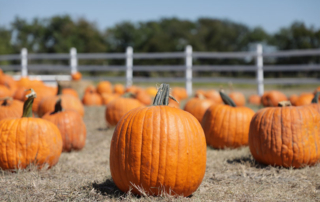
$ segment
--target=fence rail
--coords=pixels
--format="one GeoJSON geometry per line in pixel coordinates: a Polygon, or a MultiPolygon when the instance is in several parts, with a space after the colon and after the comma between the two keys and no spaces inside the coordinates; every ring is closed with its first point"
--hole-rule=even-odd
{"type": "MultiPolygon", "coordinates": [[[[286,65],[263,65],[263,58],[293,57],[316,56],[320,56],[320,49],[302,50],[279,51],[271,53],[263,53],[261,44],[257,44],[256,52],[225,52],[221,53],[215,52],[193,52],[191,46],[187,46],[184,52],[145,53],[134,53],[132,48],[128,47],[125,53],[77,53],[76,48],[71,48],[69,53],[55,54],[51,53],[29,54],[25,48],[21,49],[21,54],[11,55],[0,55],[0,61],[4,61],[21,60],[21,65],[4,65],[0,67],[5,71],[13,70],[16,71],[21,70],[21,75],[15,75],[16,80],[23,76],[27,76],[29,71],[38,71],[65,72],[67,75],[30,75],[31,78],[49,81],[55,81],[55,79],[66,80],[71,80],[71,74],[80,71],[126,71],[126,77],[99,77],[111,81],[126,81],[126,85],[129,86],[134,82],[185,82],[187,91],[189,95],[192,93],[192,83],[225,82],[257,84],[258,94],[262,96],[264,89],[264,84],[290,84],[297,83],[297,78],[264,79],[263,72],[278,71],[288,72],[297,71],[320,71],[320,64],[286,65]],[[224,72],[237,71],[256,72],[256,79],[232,78],[210,78],[204,77],[198,78],[191,75],[196,71],[205,71],[224,72]],[[240,59],[250,57],[255,59],[256,65],[193,65],[193,59],[240,59]],[[133,77],[133,71],[143,71],[147,72],[156,71],[185,71],[185,78],[180,78],[171,77],[161,78],[133,77]],[[133,65],[134,59],[185,59],[185,65],[133,65]],[[114,59],[125,60],[125,65],[78,65],[78,60],[94,60],[97,59],[114,59]],[[69,65],[64,65],[42,64],[41,65],[31,64],[27,65],[29,60],[69,60],[69,65]]],[[[320,79],[314,78],[307,78],[303,79],[299,79],[299,83],[306,84],[315,83],[319,83],[320,79]]],[[[84,79],[94,80],[97,77],[84,77],[84,79]]]]}

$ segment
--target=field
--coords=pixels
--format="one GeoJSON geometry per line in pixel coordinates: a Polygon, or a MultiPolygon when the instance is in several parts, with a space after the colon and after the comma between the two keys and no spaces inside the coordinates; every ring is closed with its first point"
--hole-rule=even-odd
{"type": "MultiPolygon", "coordinates": [[[[37,171],[33,166],[26,170],[18,170],[15,172],[0,171],[0,201],[320,201],[320,164],[313,167],[300,169],[289,169],[267,166],[255,162],[251,156],[248,147],[234,150],[217,150],[207,147],[207,167],[204,179],[198,190],[191,196],[187,198],[180,197],[176,198],[168,196],[155,197],[145,196],[139,197],[130,193],[126,194],[117,189],[110,174],[109,163],[109,157],[110,143],[114,128],[107,129],[104,117],[104,113],[105,107],[86,107],[86,113],[84,119],[87,126],[87,142],[85,147],[81,152],[63,153],[61,156],[58,164],[50,170],[45,170],[37,171]]],[[[285,93],[287,94],[304,92],[306,89],[293,90],[289,88],[285,93]]],[[[307,91],[311,91],[315,87],[308,87],[307,91]]],[[[248,89],[249,92],[256,92],[252,89],[248,89]]],[[[254,110],[259,109],[255,107],[254,110]]]]}

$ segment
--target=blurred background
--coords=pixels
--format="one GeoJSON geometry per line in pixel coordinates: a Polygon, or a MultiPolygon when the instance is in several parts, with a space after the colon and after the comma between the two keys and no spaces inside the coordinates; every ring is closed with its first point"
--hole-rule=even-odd
{"type": "Polygon", "coordinates": [[[50,1],[31,0],[27,1],[19,0],[0,0],[0,65],[4,71],[19,75],[21,67],[20,52],[25,47],[29,55],[28,62],[28,75],[58,74],[70,74],[70,61],[69,54],[72,47],[76,48],[77,54],[86,53],[122,53],[123,57],[115,57],[103,55],[82,55],[77,61],[77,71],[81,72],[84,78],[95,81],[106,80],[126,82],[126,62],[125,53],[128,47],[133,47],[133,53],[168,53],[167,57],[163,56],[133,59],[133,82],[149,82],[158,77],[157,82],[166,81],[175,83],[175,78],[181,78],[182,86],[187,78],[185,69],[186,61],[184,54],[186,48],[189,44],[195,54],[204,52],[209,54],[193,58],[193,78],[198,78],[200,85],[209,85],[229,81],[235,83],[246,84],[247,79],[252,79],[248,84],[256,83],[257,77],[257,60],[256,55],[245,55],[220,57],[209,53],[256,53],[258,44],[262,44],[263,54],[274,53],[288,50],[289,55],[282,57],[273,55],[263,58],[264,73],[262,78],[279,79],[266,82],[266,84],[296,85],[317,83],[319,78],[320,60],[320,1],[314,0],[300,1],[296,0],[268,1],[256,1],[252,0],[236,1],[229,0],[221,1],[206,0],[196,1],[169,0],[155,1],[131,1],[127,0],[117,1],[94,1],[74,0],[64,1],[60,0],[50,1]],[[292,55],[292,50],[316,50],[309,55],[304,52],[298,52],[292,55]],[[175,57],[169,53],[180,53],[184,55],[175,57]],[[67,54],[61,58],[52,54],[67,54]],[[166,65],[168,69],[160,69],[166,65]],[[48,55],[36,55],[39,53],[48,55]],[[221,80],[214,78],[226,78],[221,80]],[[166,80],[162,78],[173,78],[166,80]]]}

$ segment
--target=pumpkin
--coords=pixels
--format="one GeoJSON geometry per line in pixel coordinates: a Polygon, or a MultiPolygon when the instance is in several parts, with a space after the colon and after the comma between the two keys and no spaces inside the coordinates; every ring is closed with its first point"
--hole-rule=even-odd
{"type": "Polygon", "coordinates": [[[127,93],[129,92],[135,94],[142,88],[140,88],[136,86],[131,86],[127,87],[125,91],[127,93]]]}
{"type": "Polygon", "coordinates": [[[110,169],[113,180],[116,185],[121,191],[126,192],[131,191],[137,194],[141,194],[141,188],[148,195],[160,195],[164,193],[175,195],[189,196],[198,188],[202,181],[205,173],[206,165],[206,145],[204,133],[199,122],[189,113],[177,108],[168,107],[169,91],[169,85],[165,84],[161,84],[152,106],[137,108],[130,111],[123,116],[117,125],[111,141],[110,154],[110,169]]]}
{"type": "Polygon", "coordinates": [[[31,93],[27,95],[28,98],[25,102],[23,108],[23,113],[22,118],[8,118],[0,121],[0,167],[4,170],[23,169],[31,164],[35,164],[38,168],[42,168],[46,164],[48,164],[49,168],[53,166],[58,162],[62,149],[62,139],[58,128],[51,122],[38,118],[32,118],[32,104],[37,94],[31,89],[31,93]]]}
{"type": "Polygon", "coordinates": [[[294,103],[294,106],[299,106],[306,105],[310,104],[313,98],[314,98],[314,94],[312,93],[303,93],[303,95],[302,93],[294,103]]]}
{"type": "Polygon", "coordinates": [[[93,92],[97,93],[97,91],[95,87],[96,86],[90,85],[88,86],[87,86],[84,92],[85,93],[89,93],[93,92]]]}
{"type": "Polygon", "coordinates": [[[13,100],[11,97],[8,97],[0,99],[0,120],[7,118],[19,118],[22,116],[23,108],[23,102],[17,100],[13,100]]]}
{"type": "Polygon", "coordinates": [[[11,91],[8,89],[9,88],[3,85],[0,85],[0,98],[9,97],[12,95],[11,91]]]}
{"type": "Polygon", "coordinates": [[[214,102],[208,99],[205,99],[203,95],[200,94],[199,96],[201,97],[197,98],[191,98],[186,104],[184,108],[184,110],[190,113],[201,123],[203,116],[206,111],[210,106],[214,104],[214,102]]]}
{"type": "Polygon", "coordinates": [[[145,90],[148,95],[152,97],[155,97],[157,93],[157,88],[155,87],[149,87],[145,90]]]}
{"type": "Polygon", "coordinates": [[[150,105],[152,103],[152,99],[151,98],[147,92],[144,90],[143,89],[139,90],[135,95],[135,98],[141,102],[142,104],[146,105],[150,105]]]}
{"type": "Polygon", "coordinates": [[[27,88],[23,87],[18,87],[16,91],[13,96],[13,98],[17,100],[24,101],[25,99],[25,93],[26,95],[27,88]]]}
{"type": "Polygon", "coordinates": [[[229,95],[229,96],[234,102],[237,106],[245,106],[246,102],[245,95],[244,97],[243,93],[239,92],[234,92],[236,91],[232,92],[229,95]]]}
{"type": "Polygon", "coordinates": [[[77,92],[77,91],[71,88],[63,88],[62,90],[62,94],[67,95],[65,94],[71,95],[77,98],[79,98],[79,96],[77,92]]]}
{"type": "Polygon", "coordinates": [[[250,125],[249,140],[249,146],[252,154],[256,161],[264,164],[288,167],[300,168],[308,165],[312,165],[318,162],[320,158],[320,134],[320,116],[317,111],[309,107],[302,106],[298,107],[290,106],[292,103],[288,102],[280,102],[278,107],[270,107],[259,110],[253,117],[250,125]]]}
{"type": "Polygon", "coordinates": [[[75,97],[71,95],[65,94],[61,94],[63,89],[62,88],[58,81],[58,90],[57,94],[53,96],[49,96],[45,98],[43,98],[39,105],[37,112],[40,117],[41,117],[47,113],[49,112],[53,112],[55,108],[55,103],[56,105],[57,100],[61,99],[62,105],[63,108],[67,110],[74,110],[78,112],[81,116],[84,116],[84,109],[83,105],[80,100],[80,99],[75,97]]]}
{"type": "Polygon", "coordinates": [[[79,72],[75,72],[77,73],[73,73],[71,76],[71,77],[73,81],[77,81],[81,80],[82,76],[83,75],[79,72]]]}
{"type": "Polygon", "coordinates": [[[82,116],[76,111],[67,109],[63,109],[62,104],[62,100],[63,99],[59,98],[56,103],[54,111],[46,113],[42,118],[51,122],[55,124],[59,129],[62,137],[63,145],[63,152],[70,152],[73,150],[80,150],[85,146],[86,140],[86,128],[85,124],[82,119],[82,116]]]}
{"type": "Polygon", "coordinates": [[[180,108],[180,105],[178,100],[176,99],[169,99],[169,103],[168,106],[176,108],[180,108]]]}
{"type": "Polygon", "coordinates": [[[97,106],[102,105],[102,99],[101,95],[97,93],[96,88],[95,90],[94,86],[90,86],[86,88],[85,93],[83,97],[82,102],[84,105],[93,106],[97,106]]]}
{"type": "Polygon", "coordinates": [[[293,105],[295,105],[295,103],[298,99],[299,96],[295,94],[294,94],[290,96],[289,99],[290,103],[293,105]]]}
{"type": "Polygon", "coordinates": [[[258,95],[251,95],[250,97],[249,95],[248,102],[251,104],[256,105],[260,105],[261,103],[261,97],[258,95]]]}
{"type": "MultiPolygon", "coordinates": [[[[44,85],[40,85],[38,86],[34,86],[33,89],[37,94],[37,98],[36,96],[33,102],[32,108],[33,112],[37,113],[39,108],[39,105],[42,100],[43,99],[49,97],[53,97],[56,93],[46,86],[44,85]]],[[[24,95],[24,99],[26,100],[27,99],[24,95]]],[[[29,93],[27,92],[25,92],[25,95],[27,94],[29,93]]]]}
{"type": "Polygon", "coordinates": [[[233,101],[227,95],[220,91],[220,95],[225,105],[218,104],[210,106],[204,115],[201,123],[205,133],[207,144],[213,147],[218,149],[229,148],[235,148],[247,145],[248,143],[248,138],[250,121],[254,114],[254,111],[249,108],[245,107],[237,107],[233,101]]]}
{"type": "Polygon", "coordinates": [[[113,89],[112,91],[112,86],[110,82],[108,81],[102,81],[98,83],[97,87],[97,91],[100,95],[104,93],[110,94],[111,92],[112,94],[113,89]]]}
{"type": "Polygon", "coordinates": [[[113,92],[116,94],[120,95],[124,94],[125,90],[124,86],[121,84],[115,84],[114,87],[113,92]]]}
{"type": "Polygon", "coordinates": [[[16,82],[11,76],[4,74],[3,73],[0,77],[0,85],[2,85],[6,86],[9,90],[11,94],[9,95],[12,96],[14,94],[17,88],[17,86],[16,82]]]}
{"type": "Polygon", "coordinates": [[[101,95],[102,99],[102,104],[105,105],[106,105],[118,97],[120,96],[117,94],[108,94],[104,93],[101,95]]]}
{"type": "Polygon", "coordinates": [[[196,89],[195,96],[196,97],[200,96],[198,95],[203,95],[207,92],[205,90],[199,89],[197,91],[196,89]]]}
{"type": "Polygon", "coordinates": [[[106,105],[105,117],[108,125],[111,126],[115,126],[123,115],[127,113],[129,111],[135,108],[142,107],[143,105],[142,103],[137,100],[133,98],[130,98],[134,95],[130,93],[126,93],[121,97],[115,99],[106,105]]]}
{"type": "Polygon", "coordinates": [[[283,101],[287,101],[288,100],[286,96],[282,92],[273,90],[272,91],[268,91],[263,94],[261,98],[261,103],[262,101],[263,106],[267,107],[268,106],[277,106],[279,102],[283,101]]]}
{"type": "Polygon", "coordinates": [[[218,104],[223,103],[223,102],[218,91],[214,90],[209,90],[205,92],[204,96],[208,99],[209,99],[218,104]]]}
{"type": "Polygon", "coordinates": [[[186,89],[182,87],[174,87],[171,92],[172,96],[173,96],[179,100],[183,100],[189,97],[188,96],[186,89]]]}

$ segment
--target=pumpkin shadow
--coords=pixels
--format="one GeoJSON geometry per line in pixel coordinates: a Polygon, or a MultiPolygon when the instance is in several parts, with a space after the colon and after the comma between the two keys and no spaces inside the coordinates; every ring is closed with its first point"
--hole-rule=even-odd
{"type": "Polygon", "coordinates": [[[105,182],[101,183],[95,183],[97,182],[92,183],[92,187],[96,190],[96,192],[101,194],[105,196],[109,196],[110,198],[117,197],[115,198],[121,197],[125,197],[126,195],[127,194],[123,192],[119,189],[117,187],[113,181],[112,179],[107,179],[105,182]]]}
{"type": "Polygon", "coordinates": [[[227,162],[229,164],[241,164],[245,165],[245,164],[250,166],[251,167],[259,168],[263,169],[267,169],[271,167],[268,165],[262,164],[256,161],[255,160],[252,156],[241,156],[243,157],[239,157],[232,159],[228,159],[227,162]]]}

